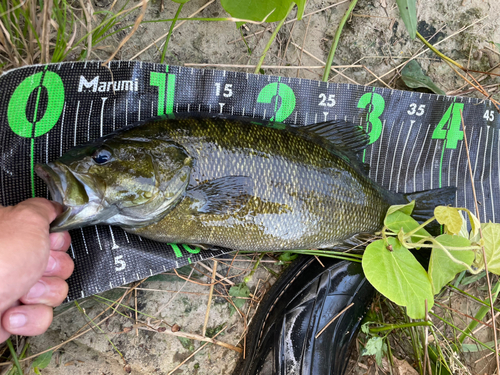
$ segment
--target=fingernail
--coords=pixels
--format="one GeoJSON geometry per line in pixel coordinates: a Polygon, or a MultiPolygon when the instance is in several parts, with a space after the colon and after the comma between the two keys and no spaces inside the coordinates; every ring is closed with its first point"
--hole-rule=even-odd
{"type": "Polygon", "coordinates": [[[50,272],[54,270],[56,268],[57,264],[57,262],[55,258],[51,256],[49,256],[48,263],[47,262],[46,272],[50,272]]]}
{"type": "Polygon", "coordinates": [[[13,313],[15,314],[11,314],[9,318],[9,323],[11,328],[18,328],[22,327],[26,324],[27,320],[27,318],[24,314],[18,313],[13,313]]]}
{"type": "Polygon", "coordinates": [[[41,296],[45,293],[46,289],[46,288],[45,284],[39,281],[31,288],[26,297],[28,298],[26,299],[33,299],[37,298],[41,296]]]}
{"type": "Polygon", "coordinates": [[[60,250],[64,244],[64,234],[60,232],[54,232],[56,233],[51,233],[50,237],[51,245],[51,249],[54,250],[60,250]]]}

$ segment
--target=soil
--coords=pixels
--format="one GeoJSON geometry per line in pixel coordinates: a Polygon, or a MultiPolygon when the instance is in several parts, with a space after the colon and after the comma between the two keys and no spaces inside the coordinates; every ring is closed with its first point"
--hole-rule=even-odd
{"type": "MultiPolygon", "coordinates": [[[[79,309],[74,305],[58,307],[53,323],[47,333],[30,340],[32,354],[63,342],[83,327],[91,331],[73,340],[56,351],[49,366],[40,372],[47,375],[114,374],[231,374],[239,354],[233,350],[213,344],[206,345],[192,357],[187,359],[205,343],[199,341],[179,338],[168,333],[173,330],[162,322],[165,332],[148,332],[142,324],[135,325],[136,317],[132,310],[122,309],[97,328],[88,322],[107,308],[104,300],[93,297],[79,302],[79,309]]],[[[411,40],[400,18],[395,0],[360,0],[342,33],[334,60],[334,70],[330,76],[330,81],[405,88],[400,78],[401,64],[423,49],[420,40],[411,40]]],[[[434,36],[432,40],[444,54],[475,70],[487,70],[498,64],[500,55],[488,48],[496,48],[492,41],[500,44],[500,2],[496,0],[422,0],[418,2],[418,30],[427,38],[434,36]]],[[[254,68],[238,69],[230,65],[255,65],[276,24],[248,24],[243,30],[250,52],[233,22],[210,22],[190,21],[179,27],[173,34],[168,47],[166,63],[174,65],[196,64],[230,70],[240,70],[252,72],[254,68]]],[[[304,13],[318,12],[299,21],[285,24],[267,54],[263,70],[267,74],[315,79],[321,79],[322,70],[314,67],[324,64],[338,24],[350,3],[346,1],[327,9],[335,1],[309,0],[304,13]]],[[[171,326],[177,324],[183,332],[201,334],[206,316],[209,290],[210,277],[202,276],[189,283],[169,273],[161,280],[143,282],[137,290],[137,299],[133,293],[123,299],[123,305],[136,307],[143,315],[137,319],[155,325],[158,318],[171,326]]],[[[115,58],[124,60],[133,59],[160,62],[162,41],[153,43],[171,27],[169,22],[143,23],[115,58]]],[[[241,345],[246,321],[239,313],[231,313],[228,301],[217,294],[222,289],[216,288],[206,326],[210,329],[226,327],[218,339],[233,346],[241,345]]],[[[417,59],[422,68],[437,85],[449,94],[480,96],[477,92],[467,93],[468,86],[447,64],[427,51],[417,59]]],[[[261,265],[248,284],[255,302],[247,302],[242,309],[249,320],[260,296],[276,277],[261,265]]],[[[470,373],[490,373],[493,356],[482,358],[489,352],[477,351],[457,359],[470,365],[470,373]]],[[[352,358],[354,374],[372,374],[385,372],[371,357],[361,357],[357,351],[352,358]]],[[[173,17],[178,4],[165,0],[165,11],[159,12],[160,2],[150,2],[144,20],[159,20],[173,17]]],[[[106,46],[92,50],[91,59],[106,59],[127,33],[122,31],[105,41],[106,46]]],[[[465,299],[445,294],[442,302],[473,315],[478,306],[465,299]]],[[[241,274],[230,280],[237,284],[248,274],[254,263],[239,260],[230,274],[241,274]]],[[[222,17],[226,15],[219,2],[213,2],[196,17],[222,17]]],[[[192,0],[185,5],[181,16],[189,16],[205,4],[208,0],[192,0]]],[[[494,84],[491,93],[498,99],[498,77],[482,80],[483,85],[494,84]]],[[[127,289],[116,289],[102,295],[109,300],[117,300],[127,289]]],[[[108,1],[96,0],[93,4],[96,12],[110,7],[108,1]]],[[[209,270],[197,265],[197,273],[210,275],[213,261],[204,261],[209,270]]],[[[397,349],[394,355],[413,364],[410,355],[397,349]]],[[[491,341],[490,329],[482,329],[480,339],[484,342],[491,341]]],[[[469,319],[454,315],[457,324],[463,328],[469,319]]],[[[411,370],[402,361],[399,373],[411,374],[411,370]]],[[[263,263],[277,272],[282,268],[276,263],[263,263]]],[[[435,313],[451,316],[449,310],[435,308],[435,313]]],[[[225,276],[227,267],[219,265],[218,272],[225,276]]],[[[125,20],[132,25],[137,12],[125,20]]],[[[120,9],[126,2],[119,0],[114,9],[120,9]]],[[[457,373],[468,373],[457,365],[457,373]]],[[[445,336],[454,334],[443,328],[445,336]]]]}

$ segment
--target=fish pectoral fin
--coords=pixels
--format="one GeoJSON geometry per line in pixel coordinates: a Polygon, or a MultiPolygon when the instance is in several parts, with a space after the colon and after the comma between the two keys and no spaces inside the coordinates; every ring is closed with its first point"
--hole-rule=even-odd
{"type": "Polygon", "coordinates": [[[212,214],[223,214],[236,212],[245,205],[253,194],[253,179],[243,176],[230,176],[208,181],[186,191],[186,199],[191,200],[190,207],[193,213],[212,214]]]}

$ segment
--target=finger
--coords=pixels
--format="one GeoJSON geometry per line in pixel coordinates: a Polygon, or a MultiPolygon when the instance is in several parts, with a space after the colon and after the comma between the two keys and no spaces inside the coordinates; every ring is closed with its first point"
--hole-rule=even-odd
{"type": "Polygon", "coordinates": [[[39,335],[45,332],[51,324],[53,317],[53,311],[51,307],[44,305],[22,305],[8,309],[3,315],[1,321],[3,329],[11,334],[30,336],[39,335]]]}
{"type": "Polygon", "coordinates": [[[69,247],[71,242],[71,238],[68,232],[64,232],[58,232],[52,233],[49,235],[50,243],[50,249],[56,251],[67,251],[69,247]]]}
{"type": "MultiPolygon", "coordinates": [[[[0,314],[0,344],[5,341],[6,341],[6,339],[10,337],[10,332],[7,332],[2,326],[2,314],[0,314]]],[[[8,309],[9,308],[21,305],[19,301],[15,301],[11,306],[8,306],[8,309]]]]}
{"type": "Polygon", "coordinates": [[[0,324],[0,344],[7,340],[10,336],[10,333],[4,330],[0,324]]]}
{"type": "Polygon", "coordinates": [[[62,279],[58,277],[42,277],[28,292],[28,293],[19,299],[22,303],[31,305],[38,304],[42,304],[54,307],[60,305],[66,297],[68,292],[68,284],[62,279]]]}
{"type": "Polygon", "coordinates": [[[59,251],[51,251],[46,269],[43,276],[49,276],[58,277],[65,280],[71,275],[74,269],[74,263],[71,257],[67,253],[59,251]]]}
{"type": "Polygon", "coordinates": [[[22,207],[26,207],[34,211],[47,219],[49,223],[53,221],[59,214],[63,212],[63,207],[59,203],[42,198],[30,198],[18,204],[17,207],[21,208],[22,207]]]}

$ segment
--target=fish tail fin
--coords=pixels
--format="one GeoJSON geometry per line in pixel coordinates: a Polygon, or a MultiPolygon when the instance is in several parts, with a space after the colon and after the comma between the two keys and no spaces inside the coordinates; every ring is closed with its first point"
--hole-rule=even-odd
{"type": "Polygon", "coordinates": [[[424,221],[434,216],[434,208],[441,205],[445,206],[454,204],[457,190],[454,186],[445,187],[406,194],[403,195],[408,202],[415,201],[415,206],[412,215],[412,217],[419,221],[424,221]]]}

